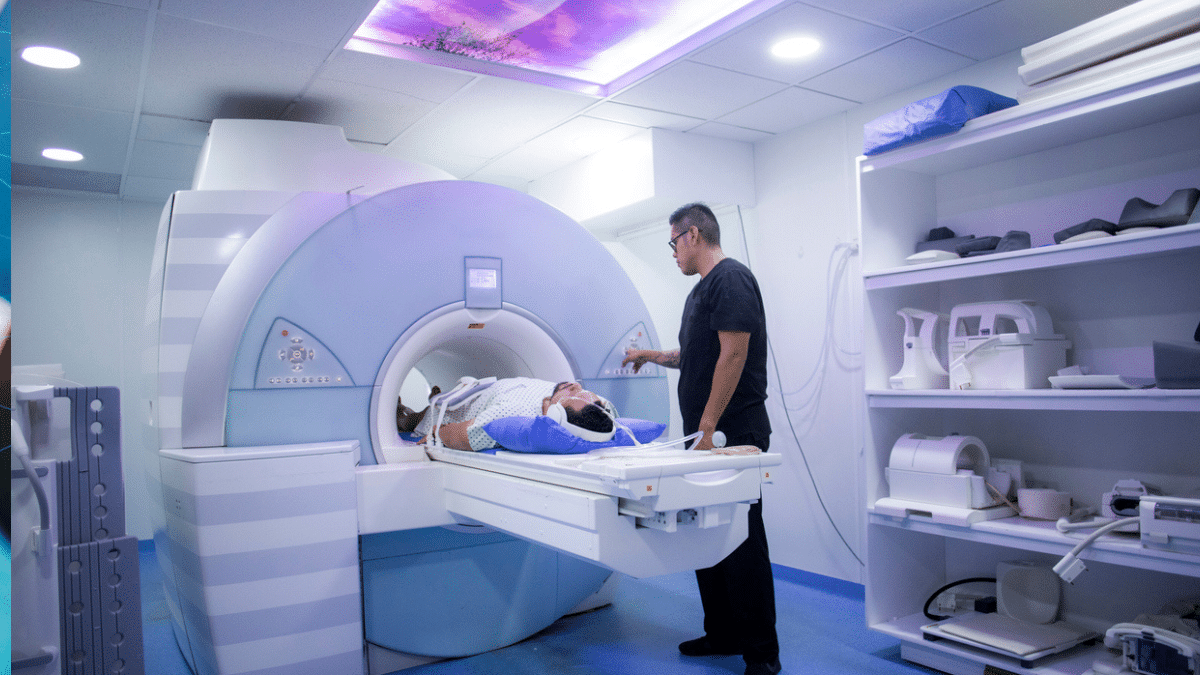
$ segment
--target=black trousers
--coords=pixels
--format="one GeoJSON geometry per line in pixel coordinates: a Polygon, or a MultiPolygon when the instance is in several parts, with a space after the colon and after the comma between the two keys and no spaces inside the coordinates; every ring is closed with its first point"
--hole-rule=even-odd
{"type": "MultiPolygon", "coordinates": [[[[780,653],[775,625],[776,617],[773,577],[760,501],[750,506],[748,520],[749,526],[747,539],[726,558],[713,567],[697,570],[696,575],[704,613],[704,630],[711,641],[741,650],[747,663],[775,661],[780,653]]],[[[765,452],[769,445],[769,437],[756,437],[728,438],[727,445],[754,444],[765,452]]]]}

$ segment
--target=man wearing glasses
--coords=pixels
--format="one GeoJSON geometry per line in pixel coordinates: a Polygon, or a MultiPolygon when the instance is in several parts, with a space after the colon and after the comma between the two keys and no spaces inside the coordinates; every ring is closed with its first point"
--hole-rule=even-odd
{"type": "MultiPolygon", "coordinates": [[[[670,246],[681,272],[701,277],[686,301],[679,336],[680,349],[671,351],[629,350],[622,364],[634,365],[635,372],[648,361],[680,370],[678,390],[684,434],[704,432],[694,449],[712,449],[714,431],[723,431],[729,445],[754,445],[766,452],[769,445],[770,425],[765,405],[767,384],[766,361],[766,328],[762,297],[754,276],[745,265],[724,255],[720,245],[720,230],[712,210],[698,203],[683,206],[672,213],[670,246]]],[[[713,567],[696,571],[703,608],[705,635],[679,644],[680,652],[688,656],[741,654],[747,664],[746,675],[774,674],[781,671],[776,630],[773,579],[760,501],[750,506],[748,537],[733,553],[713,567]]]]}

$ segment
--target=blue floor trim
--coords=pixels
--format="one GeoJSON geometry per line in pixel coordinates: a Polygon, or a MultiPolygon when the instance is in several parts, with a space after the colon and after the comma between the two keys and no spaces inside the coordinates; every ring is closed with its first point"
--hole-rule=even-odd
{"type": "Polygon", "coordinates": [[[772,563],[775,580],[787,581],[841,596],[845,598],[865,601],[865,587],[861,584],[772,563]]]}

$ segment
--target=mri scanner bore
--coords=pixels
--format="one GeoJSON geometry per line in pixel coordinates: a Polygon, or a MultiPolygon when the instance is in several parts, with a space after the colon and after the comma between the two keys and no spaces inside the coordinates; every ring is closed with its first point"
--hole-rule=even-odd
{"type": "Polygon", "coordinates": [[[746,537],[745,512],[779,463],[777,455],[723,456],[674,451],[643,458],[581,456],[565,463],[554,456],[511,453],[488,455],[405,443],[396,429],[396,401],[424,399],[431,383],[452,383],[463,377],[575,382],[631,418],[662,425],[668,418],[667,378],[657,366],[633,373],[619,365],[628,346],[658,347],[648,310],[622,269],[595,237],[565,215],[532,197],[494,185],[427,178],[360,197],[324,178],[282,179],[274,173],[325,164],[329,174],[350,173],[359,153],[318,125],[220,120],[212,126],[193,190],[173,194],[160,221],[148,312],[154,343],[147,414],[154,451],[149,490],[165,507],[154,515],[155,541],[177,638],[195,672],[355,673],[372,664],[473,654],[514,643],[540,630],[596,594],[613,570],[641,577],[706,567],[722,559],[746,537]],[[282,138],[289,158],[312,146],[318,162],[278,161],[260,137],[282,138]],[[241,177],[239,190],[209,179],[218,164],[241,177]],[[255,150],[240,160],[221,155],[220,149],[255,150]],[[549,289],[545,283],[566,268],[574,274],[549,289]]]}

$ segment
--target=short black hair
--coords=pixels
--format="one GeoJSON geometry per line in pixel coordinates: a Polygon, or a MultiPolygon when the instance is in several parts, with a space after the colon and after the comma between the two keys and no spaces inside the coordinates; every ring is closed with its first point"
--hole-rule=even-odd
{"type": "Polygon", "coordinates": [[[566,415],[566,421],[571,424],[587,430],[605,433],[613,431],[614,427],[613,421],[600,405],[592,403],[577,411],[565,407],[566,415]]]}
{"type": "Polygon", "coordinates": [[[711,208],[699,202],[684,205],[675,210],[668,219],[673,231],[687,229],[694,225],[697,229],[701,238],[710,245],[720,246],[720,232],[719,225],[711,208]]]}

